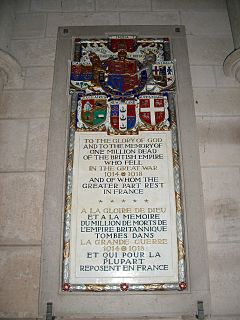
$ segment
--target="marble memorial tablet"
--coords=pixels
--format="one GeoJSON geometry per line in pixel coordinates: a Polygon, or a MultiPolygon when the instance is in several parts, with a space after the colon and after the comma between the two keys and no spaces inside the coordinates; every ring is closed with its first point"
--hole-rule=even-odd
{"type": "Polygon", "coordinates": [[[175,82],[175,62],[171,55],[171,44],[169,38],[155,39],[139,39],[135,36],[116,35],[105,39],[74,40],[73,59],[70,63],[70,85],[71,105],[66,176],[66,192],[64,224],[63,273],[63,291],[137,291],[166,290],[182,290],[186,288],[186,263],[185,258],[181,171],[176,113],[175,82]]]}

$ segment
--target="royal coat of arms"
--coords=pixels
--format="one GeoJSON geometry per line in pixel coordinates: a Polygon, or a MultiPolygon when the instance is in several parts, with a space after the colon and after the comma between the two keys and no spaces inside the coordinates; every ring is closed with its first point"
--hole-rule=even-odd
{"type": "Polygon", "coordinates": [[[109,61],[108,66],[108,78],[107,82],[110,87],[124,93],[138,86],[139,82],[138,76],[137,73],[137,64],[136,60],[134,60],[126,59],[127,54],[125,50],[120,50],[118,54],[118,59],[112,60],[109,61]]]}
{"type": "Polygon", "coordinates": [[[129,96],[133,95],[142,90],[147,80],[147,73],[143,66],[140,62],[133,58],[127,58],[127,52],[124,48],[118,51],[118,56],[115,58],[111,58],[104,62],[103,67],[104,71],[99,74],[99,82],[103,90],[111,95],[116,96],[129,96]]]}

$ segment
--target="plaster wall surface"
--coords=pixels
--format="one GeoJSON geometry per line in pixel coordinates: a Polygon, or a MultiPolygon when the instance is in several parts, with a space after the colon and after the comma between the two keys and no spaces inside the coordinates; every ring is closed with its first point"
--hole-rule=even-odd
{"type": "Polygon", "coordinates": [[[240,275],[239,271],[240,257],[240,202],[239,198],[240,180],[240,125],[240,84],[231,79],[225,77],[222,71],[222,64],[225,58],[233,49],[233,43],[225,1],[221,0],[181,0],[46,0],[9,0],[14,2],[15,19],[3,17],[8,23],[5,27],[5,41],[0,43],[1,49],[8,50],[21,64],[25,79],[21,87],[7,86],[3,91],[0,108],[0,188],[1,232],[0,242],[1,260],[0,317],[13,318],[35,318],[38,314],[39,284],[44,183],[45,176],[49,117],[57,27],[62,26],[114,25],[179,24],[185,25],[187,36],[193,88],[196,119],[198,125],[199,147],[201,160],[210,271],[210,285],[212,305],[211,312],[213,319],[240,320],[240,275]]]}

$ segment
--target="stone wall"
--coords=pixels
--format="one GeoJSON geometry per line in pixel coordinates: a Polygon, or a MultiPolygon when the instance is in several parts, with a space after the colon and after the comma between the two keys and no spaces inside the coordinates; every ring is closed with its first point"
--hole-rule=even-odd
{"type": "Polygon", "coordinates": [[[0,298],[0,317],[36,317],[38,313],[38,306],[41,242],[41,232],[49,118],[56,38],[58,26],[89,25],[137,25],[180,24],[185,25],[187,34],[197,123],[198,127],[204,196],[210,272],[210,286],[212,302],[212,314],[216,320],[222,319],[235,320],[240,319],[240,276],[239,272],[240,258],[240,215],[239,204],[240,174],[240,146],[239,142],[240,130],[240,111],[239,106],[240,96],[239,83],[224,76],[222,69],[224,58],[234,49],[225,1],[221,0],[59,0],[16,0],[14,4],[16,17],[10,28],[5,26],[9,33],[1,49],[6,49],[20,62],[24,75],[24,82],[20,85],[7,84],[2,94],[0,113],[0,206],[1,213],[0,242],[1,257],[0,268],[1,279],[0,298]]]}
{"type": "Polygon", "coordinates": [[[9,50],[13,28],[14,23],[15,15],[14,1],[2,0],[1,0],[0,5],[0,49],[7,50],[5,51],[9,50]]]}

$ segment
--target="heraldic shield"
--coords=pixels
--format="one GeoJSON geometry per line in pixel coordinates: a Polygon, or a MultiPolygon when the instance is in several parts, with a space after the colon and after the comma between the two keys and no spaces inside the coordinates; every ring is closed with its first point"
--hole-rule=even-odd
{"type": "Polygon", "coordinates": [[[105,96],[87,96],[89,97],[84,97],[81,101],[81,119],[83,123],[91,127],[95,127],[102,124],[106,119],[107,113],[107,101],[105,96]]]}
{"type": "Polygon", "coordinates": [[[136,60],[132,60],[128,59],[125,58],[126,54],[126,52],[120,53],[123,51],[120,51],[119,55],[121,58],[121,60],[110,60],[108,64],[108,73],[109,71],[108,80],[108,85],[112,88],[117,90],[123,93],[132,89],[133,89],[138,86],[139,82],[137,74],[137,65],[136,60]],[[123,59],[121,55],[121,53],[123,55],[123,59]]]}
{"type": "Polygon", "coordinates": [[[80,89],[82,89],[83,88],[85,83],[91,81],[93,78],[92,70],[92,66],[84,66],[78,62],[72,62],[71,65],[71,69],[70,82],[71,88],[80,89]]]}
{"type": "Polygon", "coordinates": [[[165,118],[165,110],[167,106],[167,97],[158,95],[143,95],[139,97],[139,107],[140,115],[139,113],[140,118],[145,124],[153,126],[153,127],[160,124],[165,118]]]}
{"type": "Polygon", "coordinates": [[[152,66],[152,70],[154,82],[158,84],[162,89],[172,88],[174,85],[175,81],[174,66],[172,62],[164,62],[166,63],[158,64],[153,64],[152,66]]]}
{"type": "Polygon", "coordinates": [[[132,130],[134,127],[136,123],[136,104],[134,100],[125,100],[124,102],[122,101],[112,101],[111,104],[110,122],[113,129],[123,132],[125,131],[132,130]]]}

